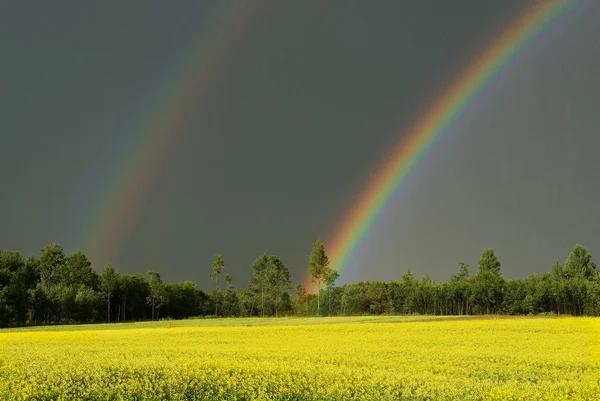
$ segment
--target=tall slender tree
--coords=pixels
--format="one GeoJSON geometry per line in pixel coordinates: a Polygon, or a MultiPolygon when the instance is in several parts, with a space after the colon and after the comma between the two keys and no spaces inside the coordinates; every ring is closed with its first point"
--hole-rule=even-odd
{"type": "Polygon", "coordinates": [[[296,313],[302,316],[306,315],[308,311],[307,304],[307,295],[306,290],[300,281],[296,283],[295,290],[294,308],[296,313]]]}
{"type": "Polygon", "coordinates": [[[473,301],[473,307],[477,306],[479,313],[496,313],[502,301],[502,293],[505,282],[501,274],[501,265],[492,248],[488,248],[483,251],[478,261],[478,273],[473,279],[471,297],[473,301]]]}
{"type": "Polygon", "coordinates": [[[253,261],[252,266],[252,273],[250,277],[249,288],[254,294],[260,294],[261,306],[261,316],[264,316],[265,294],[266,296],[269,286],[269,256],[265,250],[258,258],[253,261]]]}
{"type": "Polygon", "coordinates": [[[227,316],[233,316],[238,314],[239,306],[239,299],[237,295],[236,291],[232,283],[233,278],[230,274],[226,274],[224,279],[227,284],[226,294],[225,294],[224,298],[222,312],[227,316]]]}
{"type": "Polygon", "coordinates": [[[273,296],[274,306],[274,315],[278,316],[279,303],[278,302],[283,293],[286,293],[291,287],[289,271],[282,261],[276,255],[269,255],[269,260],[267,269],[268,283],[270,289],[273,296]]]}
{"type": "Polygon", "coordinates": [[[318,309],[318,314],[320,317],[320,295],[322,284],[325,279],[330,273],[329,260],[325,252],[324,245],[320,239],[317,239],[314,244],[311,252],[309,256],[309,270],[312,282],[317,283],[318,289],[317,297],[318,309]]]}
{"type": "Polygon", "coordinates": [[[110,324],[111,300],[117,288],[119,281],[119,275],[116,269],[109,264],[106,264],[103,271],[100,277],[100,287],[107,299],[107,320],[110,324]]]}
{"type": "Polygon", "coordinates": [[[214,259],[212,266],[212,270],[209,276],[215,283],[214,301],[215,303],[215,316],[219,315],[218,314],[218,305],[220,292],[219,289],[221,274],[225,268],[225,265],[223,257],[221,254],[217,254],[214,259]]]}
{"type": "Polygon", "coordinates": [[[451,293],[450,297],[453,303],[454,313],[461,315],[465,314],[469,314],[469,310],[470,286],[468,281],[470,276],[469,265],[461,261],[459,264],[459,273],[452,275],[449,284],[449,290],[451,293]]]}
{"type": "Polygon", "coordinates": [[[152,320],[155,320],[155,309],[157,309],[156,318],[160,312],[160,308],[167,302],[165,288],[159,273],[153,270],[150,270],[146,273],[149,277],[148,282],[149,290],[149,294],[147,298],[147,302],[151,307],[152,316],[152,320]]]}

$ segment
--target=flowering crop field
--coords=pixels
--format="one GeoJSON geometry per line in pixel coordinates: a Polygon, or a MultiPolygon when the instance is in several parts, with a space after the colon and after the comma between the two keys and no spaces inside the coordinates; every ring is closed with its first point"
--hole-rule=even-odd
{"type": "Polygon", "coordinates": [[[0,399],[21,400],[213,400],[549,400],[600,400],[600,319],[588,318],[438,319],[420,319],[412,317],[351,318],[230,319],[35,328],[0,330],[0,399]]]}

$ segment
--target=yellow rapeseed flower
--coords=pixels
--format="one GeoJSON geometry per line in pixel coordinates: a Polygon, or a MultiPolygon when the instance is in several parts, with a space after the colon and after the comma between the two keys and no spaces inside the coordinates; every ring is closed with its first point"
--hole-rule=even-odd
{"type": "Polygon", "coordinates": [[[238,325],[209,325],[192,322],[149,325],[109,325],[21,331],[7,330],[0,332],[0,399],[13,400],[51,399],[68,400],[92,399],[137,400],[369,400],[492,400],[600,400],[600,320],[593,318],[536,318],[424,321],[380,320],[374,318],[367,322],[349,319],[323,320],[337,324],[307,324],[300,318],[287,325],[275,324],[251,325],[254,320],[238,321],[238,325]]]}

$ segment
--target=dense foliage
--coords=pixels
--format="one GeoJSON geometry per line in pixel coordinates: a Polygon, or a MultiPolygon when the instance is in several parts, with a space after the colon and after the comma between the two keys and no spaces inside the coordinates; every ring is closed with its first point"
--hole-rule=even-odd
{"type": "Polygon", "coordinates": [[[268,319],[235,319],[170,321],[115,325],[67,326],[0,331],[0,400],[289,400],[306,401],[329,400],[492,401],[519,400],[600,400],[599,319],[573,318],[456,319],[451,317],[430,318],[425,322],[409,316],[403,317],[268,319]]]}
{"type": "Polygon", "coordinates": [[[20,252],[0,250],[0,326],[16,326],[28,324],[115,322],[169,318],[178,319],[196,316],[268,316],[291,315],[305,316],[387,314],[428,314],[432,315],[529,314],[547,313],[596,316],[600,314],[600,276],[590,254],[584,247],[577,244],[562,266],[557,263],[544,275],[533,274],[523,279],[506,279],[502,276],[500,263],[492,249],[484,249],[474,273],[465,263],[459,263],[458,270],[449,281],[435,282],[428,276],[416,279],[409,267],[399,281],[385,282],[362,282],[340,286],[334,284],[339,275],[331,268],[322,243],[317,240],[308,258],[310,275],[319,289],[316,294],[309,294],[300,283],[296,284],[294,294],[290,295],[291,284],[289,271],[278,256],[263,253],[250,264],[251,274],[247,288],[233,286],[233,277],[227,271],[224,258],[217,254],[208,275],[215,284],[209,295],[191,281],[164,284],[158,272],[151,270],[144,274],[122,274],[108,264],[99,275],[82,252],[65,255],[63,248],[54,243],[42,248],[39,256],[26,258],[20,252]]]}

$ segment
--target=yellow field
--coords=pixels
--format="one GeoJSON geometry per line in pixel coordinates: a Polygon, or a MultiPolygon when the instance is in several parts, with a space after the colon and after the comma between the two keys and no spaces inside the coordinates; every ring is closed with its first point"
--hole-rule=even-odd
{"type": "Polygon", "coordinates": [[[591,318],[532,318],[465,320],[443,319],[416,322],[414,318],[386,317],[374,318],[198,320],[194,321],[88,326],[67,326],[44,329],[0,330],[0,399],[73,399],[202,400],[206,399],[369,400],[600,400],[600,320],[591,318]]]}

